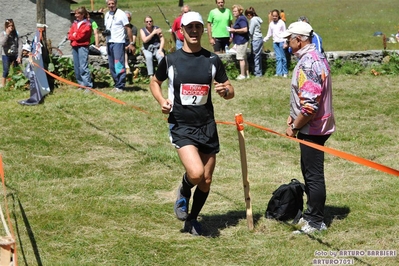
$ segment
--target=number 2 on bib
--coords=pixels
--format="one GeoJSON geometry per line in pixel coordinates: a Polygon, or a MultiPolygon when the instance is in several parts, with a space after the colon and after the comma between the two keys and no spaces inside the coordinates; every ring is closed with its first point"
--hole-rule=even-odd
{"type": "Polygon", "coordinates": [[[210,87],[209,85],[205,84],[181,84],[180,89],[180,96],[182,105],[202,105],[206,104],[208,98],[210,87]]]}

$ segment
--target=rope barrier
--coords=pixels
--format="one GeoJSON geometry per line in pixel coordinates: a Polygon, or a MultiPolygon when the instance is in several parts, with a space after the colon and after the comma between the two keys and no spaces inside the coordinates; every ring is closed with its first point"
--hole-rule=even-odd
{"type": "Polygon", "coordinates": [[[331,148],[306,141],[291,137],[281,134],[265,127],[260,126],[253,123],[244,121],[244,123],[253,127],[278,135],[308,146],[319,150],[333,155],[365,166],[390,174],[397,176],[399,176],[399,171],[397,170],[383,165],[363,158],[331,148]]]}
{"type": "MultiPolygon", "coordinates": [[[[52,77],[62,82],[75,87],[78,87],[90,90],[90,91],[99,95],[107,99],[119,104],[123,105],[127,105],[126,103],[122,101],[107,94],[92,88],[83,86],[79,84],[68,80],[58,76],[44,69],[39,65],[34,62],[32,62],[33,64],[39,68],[52,77]]],[[[144,113],[148,114],[150,113],[136,106],[130,105],[129,106],[139,111],[144,113]]]]}
{"type": "MultiPolygon", "coordinates": [[[[298,139],[287,136],[270,129],[247,121],[243,121],[243,123],[248,125],[259,129],[297,142],[319,150],[333,155],[368,167],[372,168],[376,170],[390,174],[395,176],[399,176],[399,170],[394,169],[372,161],[344,152],[335,149],[298,139]]],[[[124,102],[97,90],[90,88],[84,87],[99,95],[112,101],[124,105],[128,105],[124,102]]],[[[33,63],[51,76],[58,80],[77,87],[83,87],[83,86],[60,77],[42,68],[38,65],[33,63]]],[[[232,125],[236,125],[236,122],[220,121],[215,122],[219,124],[232,125]]],[[[130,105],[135,109],[144,113],[148,114],[150,113],[138,107],[130,105]]]]}

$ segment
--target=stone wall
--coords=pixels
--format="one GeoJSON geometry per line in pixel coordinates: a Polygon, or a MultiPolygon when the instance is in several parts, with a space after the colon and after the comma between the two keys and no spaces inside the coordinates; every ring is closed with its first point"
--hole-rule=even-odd
{"type": "Polygon", "coordinates": [[[359,63],[363,65],[363,66],[367,66],[375,64],[381,64],[386,54],[396,53],[397,55],[399,52],[399,50],[370,50],[368,51],[361,51],[357,52],[349,51],[327,52],[326,51],[327,59],[331,62],[332,62],[338,59],[344,61],[354,61],[359,63]]]}
{"type": "MultiPolygon", "coordinates": [[[[399,50],[369,50],[367,51],[335,51],[325,52],[327,58],[330,63],[336,60],[349,61],[353,61],[358,62],[363,65],[366,66],[374,64],[381,64],[383,61],[384,54],[389,53],[395,53],[399,54],[399,50]]],[[[235,55],[231,54],[220,54],[219,56],[222,60],[231,61],[235,61],[235,55]]],[[[275,52],[265,52],[263,55],[263,59],[266,60],[270,58],[275,58],[275,52]]],[[[292,55],[292,59],[296,58],[292,55]]]]}
{"type": "MultiPolygon", "coordinates": [[[[336,60],[349,61],[353,61],[358,62],[364,66],[368,66],[374,64],[381,64],[383,61],[384,54],[389,53],[395,53],[399,54],[399,50],[388,50],[384,51],[380,50],[371,50],[367,51],[344,51],[326,52],[327,59],[331,63],[336,60]]],[[[108,67],[108,62],[106,57],[98,56],[89,56],[89,63],[95,66],[101,66],[108,67]]],[[[229,62],[234,61],[235,63],[236,59],[235,54],[219,54],[219,57],[223,60],[229,62]]],[[[133,60],[131,65],[135,67],[141,64],[146,64],[143,56],[139,55],[133,60]]],[[[271,59],[275,58],[275,52],[266,52],[262,55],[264,60],[271,59]]],[[[291,58],[294,59],[294,56],[291,58]]]]}

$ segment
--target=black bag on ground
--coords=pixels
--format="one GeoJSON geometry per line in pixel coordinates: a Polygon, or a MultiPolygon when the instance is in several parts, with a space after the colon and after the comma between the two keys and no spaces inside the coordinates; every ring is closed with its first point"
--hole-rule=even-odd
{"type": "Polygon", "coordinates": [[[269,219],[274,219],[278,220],[283,221],[294,219],[293,224],[297,224],[303,212],[303,201],[304,185],[296,179],[292,179],[290,183],[281,185],[279,188],[274,191],[272,196],[268,204],[265,215],[269,219]]]}

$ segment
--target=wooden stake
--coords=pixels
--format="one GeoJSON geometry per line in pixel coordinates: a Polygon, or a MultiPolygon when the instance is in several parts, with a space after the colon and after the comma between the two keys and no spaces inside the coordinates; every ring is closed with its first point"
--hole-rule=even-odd
{"type": "Polygon", "coordinates": [[[244,132],[243,119],[242,114],[236,114],[235,116],[235,120],[237,128],[240,151],[240,154],[242,174],[243,185],[244,191],[244,195],[246,207],[246,215],[248,228],[249,230],[253,230],[254,229],[252,209],[251,202],[249,181],[248,179],[247,162],[245,144],[244,132]]]}
{"type": "Polygon", "coordinates": [[[5,219],[3,214],[3,210],[0,203],[0,214],[3,225],[6,232],[7,236],[0,236],[0,266],[18,266],[16,250],[17,249],[14,234],[12,229],[12,225],[7,205],[7,196],[4,175],[4,171],[3,167],[2,158],[0,154],[0,174],[4,197],[4,203],[6,211],[8,223],[9,223],[9,227],[8,227],[5,219]]]}

